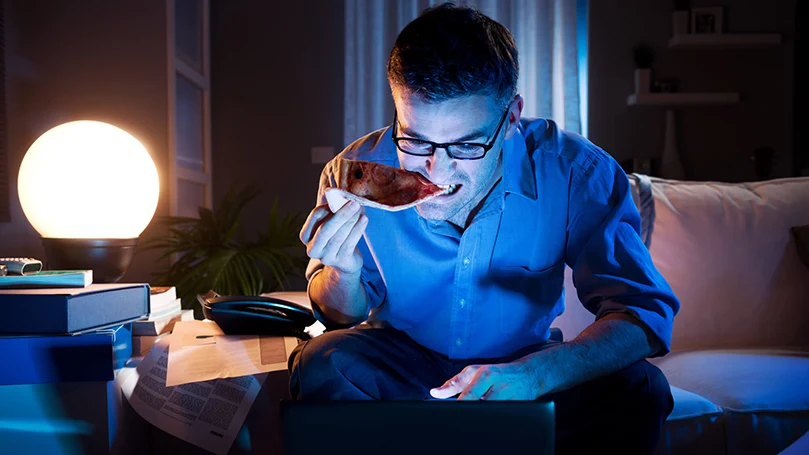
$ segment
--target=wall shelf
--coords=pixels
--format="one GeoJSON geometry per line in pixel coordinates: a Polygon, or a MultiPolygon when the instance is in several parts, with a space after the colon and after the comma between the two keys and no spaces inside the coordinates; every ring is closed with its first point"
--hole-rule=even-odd
{"type": "Polygon", "coordinates": [[[686,92],[682,93],[648,93],[632,94],[627,97],[627,106],[701,106],[731,104],[740,102],[740,94],[731,92],[725,93],[702,93],[696,92],[690,93],[686,92]]]}
{"type": "Polygon", "coordinates": [[[737,34],[688,34],[672,36],[669,40],[668,45],[669,49],[702,49],[711,50],[734,49],[749,49],[769,47],[777,45],[781,43],[781,34],[737,34]]]}

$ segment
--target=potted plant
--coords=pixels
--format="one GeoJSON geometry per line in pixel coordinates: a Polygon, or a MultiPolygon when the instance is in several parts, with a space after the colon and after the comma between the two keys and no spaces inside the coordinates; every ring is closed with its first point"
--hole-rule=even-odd
{"type": "Polygon", "coordinates": [[[154,286],[175,286],[185,308],[194,308],[196,317],[201,318],[196,296],[212,289],[221,295],[257,295],[284,289],[292,276],[303,276],[307,260],[303,247],[298,238],[303,222],[302,213],[290,214],[280,217],[275,199],[269,211],[267,228],[254,239],[247,239],[243,232],[240,218],[242,209],[261,192],[255,186],[248,186],[238,191],[230,190],[215,211],[202,207],[198,209],[198,217],[163,217],[160,221],[165,224],[169,232],[166,237],[153,239],[144,243],[143,250],[158,250],[162,252],[159,260],[172,259],[170,267],[155,274],[154,286]]]}

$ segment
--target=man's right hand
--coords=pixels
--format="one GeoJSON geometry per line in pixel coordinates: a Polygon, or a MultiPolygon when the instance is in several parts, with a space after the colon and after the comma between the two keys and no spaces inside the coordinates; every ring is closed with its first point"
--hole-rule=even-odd
{"type": "Polygon", "coordinates": [[[351,275],[359,273],[363,263],[362,256],[357,246],[359,241],[366,229],[368,221],[364,208],[356,202],[351,201],[334,213],[330,211],[327,204],[319,205],[312,210],[302,228],[299,239],[307,246],[307,255],[311,258],[320,260],[326,266],[331,267],[342,273],[351,275]]]}

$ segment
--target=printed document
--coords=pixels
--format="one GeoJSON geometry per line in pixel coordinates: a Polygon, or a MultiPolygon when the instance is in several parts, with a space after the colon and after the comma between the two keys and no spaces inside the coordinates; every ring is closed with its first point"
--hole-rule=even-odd
{"type": "Polygon", "coordinates": [[[168,387],[220,378],[238,377],[287,369],[287,361],[292,351],[298,345],[298,339],[294,337],[264,336],[249,335],[245,336],[236,336],[224,335],[216,323],[209,321],[195,321],[178,321],[174,326],[170,340],[170,346],[166,382],[168,387]]]}
{"type": "Polygon", "coordinates": [[[172,387],[166,385],[170,340],[173,334],[159,340],[124,383],[122,387],[125,396],[137,413],[151,424],[174,436],[219,455],[223,455],[228,452],[240,429],[267,376],[267,373],[237,377],[232,377],[189,383],[172,387]]]}

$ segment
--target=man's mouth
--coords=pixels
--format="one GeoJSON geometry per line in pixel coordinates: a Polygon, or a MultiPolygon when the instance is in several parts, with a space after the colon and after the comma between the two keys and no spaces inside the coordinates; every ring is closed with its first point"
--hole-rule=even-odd
{"type": "Polygon", "coordinates": [[[453,184],[449,185],[438,185],[442,188],[447,190],[447,192],[443,194],[444,196],[449,195],[451,195],[457,192],[462,186],[461,184],[453,184]]]}

